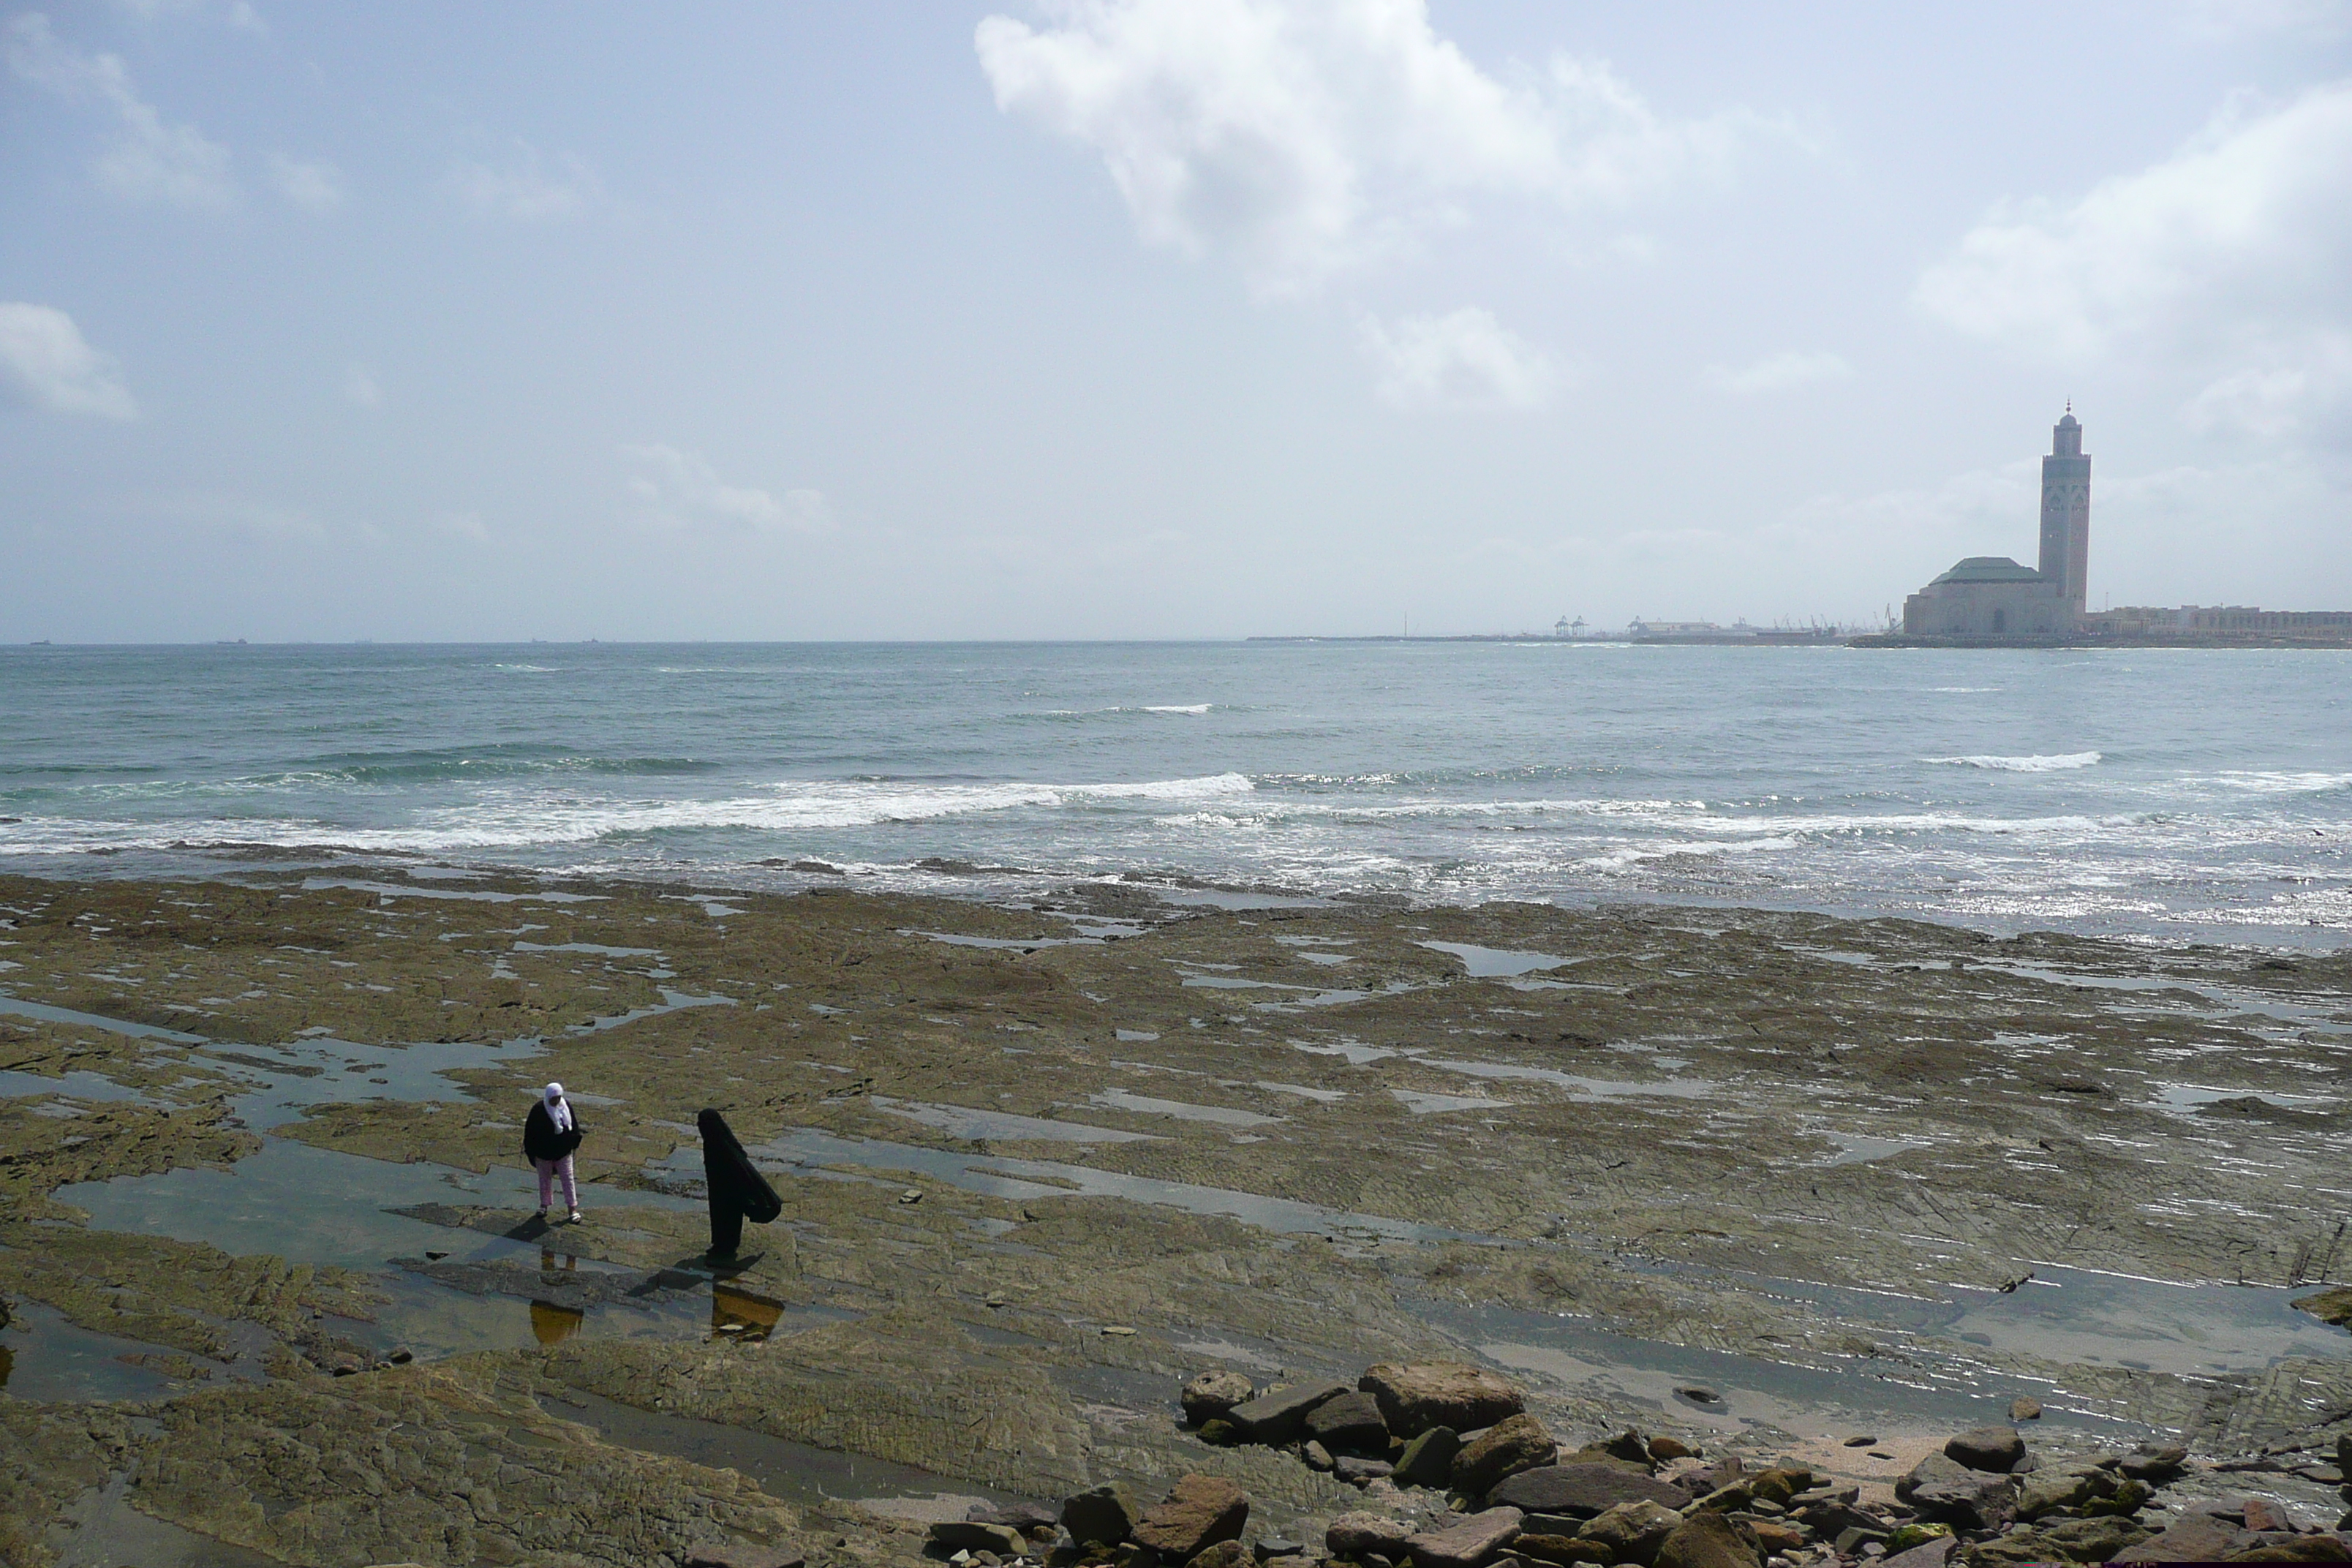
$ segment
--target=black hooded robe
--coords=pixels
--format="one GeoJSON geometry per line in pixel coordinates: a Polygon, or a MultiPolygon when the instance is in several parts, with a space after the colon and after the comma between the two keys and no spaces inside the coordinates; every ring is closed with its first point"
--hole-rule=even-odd
{"type": "Polygon", "coordinates": [[[715,1109],[704,1109],[697,1117],[701,1136],[711,1231],[710,1256],[731,1258],[739,1248],[744,1217],[761,1224],[772,1222],[782,1212],[782,1199],[753,1164],[721,1114],[715,1109]]]}
{"type": "Polygon", "coordinates": [[[524,1153],[532,1161],[559,1161],[573,1153],[582,1142],[583,1134],[576,1110],[572,1114],[571,1130],[558,1132],[552,1116],[543,1099],[534,1104],[526,1120],[523,1140],[524,1153]]]}

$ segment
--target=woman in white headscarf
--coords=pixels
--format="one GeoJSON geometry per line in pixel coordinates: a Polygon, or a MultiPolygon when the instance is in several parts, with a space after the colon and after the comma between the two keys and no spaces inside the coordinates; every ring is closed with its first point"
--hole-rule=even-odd
{"type": "Polygon", "coordinates": [[[550,1082],[529,1114],[524,1130],[523,1149],[538,1173],[539,1220],[546,1221],[554,1179],[560,1176],[569,1223],[581,1222],[572,1155],[582,1142],[583,1131],[560,1082],[550,1082]]]}

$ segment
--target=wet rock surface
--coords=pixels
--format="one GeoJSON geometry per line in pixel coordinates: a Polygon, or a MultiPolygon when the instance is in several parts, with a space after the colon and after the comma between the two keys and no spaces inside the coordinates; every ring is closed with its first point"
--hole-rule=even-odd
{"type": "MultiPolygon", "coordinates": [[[[1633,1547],[1587,1530],[1627,1506],[1672,1511],[1689,1552],[1848,1558],[1917,1520],[1885,1489],[1964,1426],[1874,1398],[1942,1376],[1937,1328],[1869,1305],[1973,1286],[1998,1302],[2049,1301],[2053,1263],[2153,1278],[2324,1286],[2346,1263],[2311,1178],[2352,1032],[2342,956],[2268,971],[2247,955],[1740,911],[1391,909],[1176,910],[1142,889],[1075,890],[1058,910],[464,879],[366,867],[332,887],[253,870],[214,883],[0,884],[0,992],[144,1029],[0,1014],[0,1298],[20,1303],[19,1379],[49,1374],[22,1321],[105,1337],[83,1396],[0,1403],[0,1562],[47,1563],[71,1535],[68,1508],[110,1483],[145,1514],[279,1560],[648,1563],[770,1552],[822,1564],[1079,1553],[1087,1544],[922,1500],[974,1488],[1047,1505],[1117,1479],[1148,1500],[1194,1476],[1248,1494],[1248,1526],[1375,1567],[1496,1506],[1525,1510],[1526,1561],[1573,1562],[1633,1547]],[[211,1240],[192,1184],[289,1144],[319,1152],[363,1194],[382,1172],[440,1173],[440,1197],[376,1202],[408,1230],[373,1269],[321,1265],[296,1216],[211,1240]],[[904,1468],[868,1506],[632,1447],[558,1415],[569,1397],[904,1468]],[[1664,1347],[1850,1372],[1854,1410],[1801,1421],[1719,1363],[1646,1386],[1596,1375],[1535,1342],[1562,1314],[1664,1347]],[[691,1118],[717,1103],[772,1173],[787,1210],[723,1276],[703,1267],[691,1118]],[[583,1226],[532,1229],[513,1147],[531,1086],[553,1076],[589,1096],[583,1226]],[[1433,942],[1556,955],[1557,968],[1481,978],[1433,942]],[[82,1182],[152,1195],[152,1226],[95,1225],[82,1182]],[[1345,1552],[1326,1533],[1350,1510],[1391,1522],[1345,1552]],[[931,1543],[932,1523],[978,1526],[972,1544],[931,1543]],[[107,1366],[137,1370],[136,1401],[115,1401],[107,1366]],[[1867,1449],[1796,1435],[1834,1429],[1882,1437],[1867,1449]]],[[[1925,1511],[1960,1531],[1959,1554],[2084,1552],[2164,1526],[2227,1476],[2289,1506],[2238,1550],[2322,1550],[2352,1403],[2340,1352],[2212,1369],[2183,1334],[2176,1361],[2134,1368],[2093,1342],[1998,1328],[1958,1345],[1990,1417],[2040,1404],[2032,1470],[1930,1477],[1925,1511]],[[2137,1455],[2097,1449],[2084,1415],[2152,1438],[2137,1455]]]]}

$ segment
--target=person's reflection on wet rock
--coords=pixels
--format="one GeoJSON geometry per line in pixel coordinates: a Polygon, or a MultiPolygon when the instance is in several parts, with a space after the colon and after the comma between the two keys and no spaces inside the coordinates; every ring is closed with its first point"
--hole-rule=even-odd
{"type": "Polygon", "coordinates": [[[761,1224],[771,1223],[782,1213],[782,1200],[753,1163],[719,1110],[706,1108],[697,1117],[701,1138],[711,1230],[710,1258],[720,1260],[734,1258],[739,1249],[744,1218],[761,1224]]]}

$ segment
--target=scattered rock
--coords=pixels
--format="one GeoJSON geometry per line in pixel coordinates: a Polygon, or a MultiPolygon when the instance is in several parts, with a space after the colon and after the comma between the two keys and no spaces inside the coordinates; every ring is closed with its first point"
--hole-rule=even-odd
{"type": "Polygon", "coordinates": [[[1208,1546],[1190,1560],[1184,1568],[1240,1568],[1250,1560],[1248,1552],[1237,1538],[1215,1542],[1208,1546]]]}
{"type": "Polygon", "coordinates": [[[1843,1441],[1845,1447],[1868,1447],[1875,1445],[1880,1440],[1874,1436],[1853,1436],[1843,1441]]]}
{"type": "Polygon", "coordinates": [[[1026,1550],[1026,1543],[1021,1533],[1010,1526],[972,1521],[957,1521],[933,1523],[928,1531],[930,1543],[950,1551],[992,1552],[1002,1558],[1018,1556],[1026,1550]]]}
{"type": "Polygon", "coordinates": [[[1280,1536],[1266,1536],[1260,1539],[1253,1544],[1252,1551],[1256,1561],[1262,1563],[1275,1559],[1302,1555],[1305,1550],[1303,1543],[1280,1536]]]}
{"type": "Polygon", "coordinates": [[[1930,1454],[1896,1483],[1895,1490],[1899,1500],[1906,1501],[1924,1518],[1946,1521],[1969,1530],[1987,1529],[2011,1517],[2015,1482],[2006,1475],[1996,1476],[1973,1470],[1943,1454],[1930,1454]]]}
{"type": "Polygon", "coordinates": [[[1406,1547],[1418,1568],[1472,1568],[1518,1534],[1523,1516],[1519,1510],[1504,1506],[1468,1515],[1439,1530],[1413,1535],[1406,1547]]]}
{"type": "Polygon", "coordinates": [[[1489,1493],[1489,1502],[1519,1508],[1528,1512],[1557,1513],[1581,1519],[1591,1519],[1622,1503],[1645,1501],[1677,1510],[1688,1501],[1688,1495],[1667,1484],[1621,1465],[1568,1465],[1536,1468],[1507,1478],[1489,1493]]]}
{"type": "Polygon", "coordinates": [[[1008,1526],[1025,1534],[1037,1531],[1051,1532],[1057,1522],[1056,1511],[1031,1502],[1015,1501],[1003,1504],[976,1503],[967,1513],[967,1519],[973,1521],[1008,1526]]]}
{"type": "Polygon", "coordinates": [[[1200,1373],[1183,1385],[1180,1398],[1187,1423],[1197,1427],[1210,1420],[1226,1415],[1234,1407],[1250,1400],[1256,1393],[1249,1377],[1229,1371],[1210,1371],[1200,1373]]]}
{"type": "Polygon", "coordinates": [[[1662,1541],[1654,1559],[1655,1568],[1760,1568],[1760,1552],[1738,1524],[1721,1513],[1701,1512],[1681,1522],[1662,1541]]]}
{"type": "Polygon", "coordinates": [[[1722,1403],[1721,1394],[1711,1389],[1699,1384],[1675,1388],[1674,1392],[1676,1395],[1696,1404],[1706,1405],[1718,1405],[1722,1403]]]}
{"type": "Polygon", "coordinates": [[[2012,1400],[2010,1410],[2010,1418],[2013,1422],[2039,1419],[2042,1414],[2042,1407],[2039,1401],[2028,1396],[2021,1396],[2012,1400]]]}
{"type": "Polygon", "coordinates": [[[1681,1517],[1669,1508],[1645,1499],[1613,1505],[1586,1523],[1580,1532],[1582,1538],[1608,1548],[1607,1563],[1652,1563],[1666,1538],[1682,1523],[1681,1517]]]}
{"type": "Polygon", "coordinates": [[[2187,1448],[2177,1445],[2143,1445],[2119,1460],[2118,1468],[2125,1476],[2159,1484],[2179,1474],[2186,1466],[2188,1458],[2187,1448]]]}
{"type": "Polygon", "coordinates": [[[1238,1485],[1225,1479],[1194,1474],[1181,1478],[1160,1503],[1148,1510],[1131,1531],[1132,1540],[1165,1557],[1187,1563],[1210,1544],[1240,1538],[1250,1510],[1250,1498],[1238,1485]]]}
{"type": "Polygon", "coordinates": [[[1372,1395],[1391,1433],[1409,1438],[1434,1426],[1448,1426],[1459,1434],[1490,1426],[1524,1411],[1523,1396],[1509,1383],[1488,1370],[1463,1363],[1431,1363],[1406,1364],[1383,1363],[1370,1368],[1359,1381],[1358,1388],[1372,1395]]]}
{"type": "Polygon", "coordinates": [[[1309,1468],[1323,1473],[1329,1473],[1335,1467],[1335,1458],[1320,1442],[1310,1440],[1301,1445],[1300,1457],[1309,1468]]]}
{"type": "Polygon", "coordinates": [[[1331,1382],[1270,1390],[1230,1409],[1224,1418],[1234,1424],[1252,1442],[1276,1444],[1296,1440],[1302,1433],[1307,1416],[1320,1405],[1350,1391],[1345,1384],[1331,1382]]]}
{"type": "Polygon", "coordinates": [[[1389,1461],[1355,1456],[1341,1456],[1335,1460],[1334,1472],[1339,1479],[1361,1486],[1372,1480],[1391,1477],[1394,1468],[1389,1461]]]}
{"type": "Polygon", "coordinates": [[[1452,1463],[1463,1446],[1453,1427],[1440,1426],[1430,1427],[1408,1440],[1395,1462],[1394,1479],[1403,1484],[1442,1489],[1450,1482],[1452,1463]]]}
{"type": "Polygon", "coordinates": [[[1559,1447],[1536,1416],[1523,1412],[1497,1422],[1464,1447],[1452,1462],[1452,1480],[1455,1489],[1474,1497],[1484,1497],[1507,1478],[1524,1471],[1551,1465],[1559,1447]]]}
{"type": "Polygon", "coordinates": [[[1879,1559],[1877,1568],[1944,1568],[1959,1545],[1955,1537],[1945,1535],[1879,1559]]]}
{"type": "Polygon", "coordinates": [[[747,1546],[703,1547],[688,1552],[683,1568],[803,1568],[805,1558],[803,1553],[787,1549],[747,1546]]]}
{"type": "Polygon", "coordinates": [[[1228,1416],[1211,1417],[1200,1426],[1196,1434],[1202,1441],[1212,1446],[1223,1447],[1238,1446],[1248,1441],[1248,1435],[1228,1416]]]}
{"type": "Polygon", "coordinates": [[[1664,1463],[1696,1456],[1696,1450],[1679,1440],[1668,1436],[1657,1436],[1650,1438],[1647,1447],[1648,1458],[1654,1462],[1664,1463]]]}
{"type": "Polygon", "coordinates": [[[2212,1518],[2190,1518],[2176,1521],[2162,1531],[2137,1544],[2120,1550],[2112,1561],[2127,1563],[2213,1562],[2221,1560],[2234,1549],[2242,1532],[2212,1518]]]}
{"type": "Polygon", "coordinates": [[[1754,1497],[1785,1507],[1799,1494],[1811,1489],[1814,1479],[1809,1469],[1786,1466],[1774,1466],[1749,1479],[1748,1483],[1754,1497]]]}
{"type": "Polygon", "coordinates": [[[2253,1531],[2290,1531],[2295,1529],[2294,1522],[2282,1507],[2272,1499],[2251,1497],[2244,1500],[2241,1510],[2245,1528],[2253,1531]]]}
{"type": "Polygon", "coordinates": [[[1734,1522],[1744,1525],[1756,1541],[1759,1551],[1768,1558],[1801,1550],[1810,1542],[1810,1533],[1801,1527],[1785,1520],[1764,1517],[1743,1517],[1734,1522]]]}
{"type": "Polygon", "coordinates": [[[2097,1497],[2113,1494],[2116,1487],[2113,1476],[2095,1464],[2040,1471],[2024,1480],[2013,1508],[2017,1519],[2031,1521],[2083,1505],[2097,1497]]]}
{"type": "Polygon", "coordinates": [[[1610,1564],[1619,1560],[1611,1548],[1601,1542],[1567,1535],[1522,1533],[1511,1542],[1511,1551],[1521,1558],[1567,1568],[1581,1564],[1610,1564]]]}
{"type": "Polygon", "coordinates": [[[1097,1542],[1113,1547],[1129,1539],[1139,1514],[1131,1492],[1122,1481],[1111,1481],[1069,1497],[1063,1505],[1060,1521],[1076,1543],[1097,1542]]]}
{"type": "Polygon", "coordinates": [[[1330,1521],[1326,1531],[1326,1546],[1328,1556],[1360,1560],[1373,1553],[1393,1560],[1404,1554],[1414,1531],[1412,1525],[1388,1515],[1367,1511],[1343,1513],[1330,1521]]]}
{"type": "Polygon", "coordinates": [[[1352,1390],[1321,1403],[1307,1415],[1304,1426],[1308,1435],[1334,1453],[1386,1454],[1391,1435],[1378,1403],[1370,1393],[1352,1390]]]}
{"type": "Polygon", "coordinates": [[[1988,1426],[1958,1435],[1948,1441],[1943,1451],[1950,1458],[1972,1470],[2005,1474],[2010,1473],[2025,1455],[2022,1436],[2011,1426],[1988,1426]]]}

